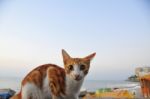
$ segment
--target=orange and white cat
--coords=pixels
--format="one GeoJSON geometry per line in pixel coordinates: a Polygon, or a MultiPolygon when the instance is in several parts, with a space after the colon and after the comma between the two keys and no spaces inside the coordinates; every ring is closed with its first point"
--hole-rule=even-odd
{"type": "Polygon", "coordinates": [[[90,64],[90,62],[94,57],[96,53],[94,53],[86,57],[82,58],[71,58],[65,50],[62,50],[63,61],[64,63],[64,68],[62,68],[56,65],[52,64],[48,64],[42,65],[38,67],[33,70],[24,78],[22,82],[21,91],[17,94],[10,99],[78,99],[79,92],[85,77],[87,74],[89,70],[90,64]]]}

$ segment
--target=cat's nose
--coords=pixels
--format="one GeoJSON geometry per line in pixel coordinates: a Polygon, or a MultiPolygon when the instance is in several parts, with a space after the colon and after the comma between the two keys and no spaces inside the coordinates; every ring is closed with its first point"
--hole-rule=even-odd
{"type": "Polygon", "coordinates": [[[75,77],[77,79],[81,76],[78,74],[76,74],[75,77]]]}

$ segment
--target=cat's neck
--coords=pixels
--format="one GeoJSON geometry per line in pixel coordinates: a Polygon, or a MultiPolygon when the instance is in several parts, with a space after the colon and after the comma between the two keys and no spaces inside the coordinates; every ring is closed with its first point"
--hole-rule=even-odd
{"type": "Polygon", "coordinates": [[[82,80],[77,81],[73,79],[68,75],[66,75],[66,93],[69,94],[77,94],[78,95],[80,91],[82,84],[84,80],[85,79],[80,79],[82,80]]]}

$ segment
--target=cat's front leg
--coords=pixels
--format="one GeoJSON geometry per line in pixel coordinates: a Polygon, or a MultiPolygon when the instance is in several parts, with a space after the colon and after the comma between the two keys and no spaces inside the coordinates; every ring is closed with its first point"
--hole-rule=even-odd
{"type": "Polygon", "coordinates": [[[71,97],[73,98],[69,98],[72,99],[80,99],[77,97],[71,97]]]}
{"type": "Polygon", "coordinates": [[[62,99],[79,99],[79,97],[75,95],[70,95],[72,96],[68,96],[62,99]]]}
{"type": "Polygon", "coordinates": [[[52,98],[53,99],[64,99],[64,98],[57,96],[53,95],[52,98]]]}
{"type": "Polygon", "coordinates": [[[54,95],[53,94],[52,99],[59,99],[54,95]]]}
{"type": "Polygon", "coordinates": [[[79,97],[78,96],[74,96],[74,98],[72,99],[79,99],[79,97]]]}

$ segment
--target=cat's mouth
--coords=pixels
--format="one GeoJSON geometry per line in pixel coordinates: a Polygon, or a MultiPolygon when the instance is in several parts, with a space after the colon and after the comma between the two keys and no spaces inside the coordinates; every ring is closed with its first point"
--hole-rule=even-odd
{"type": "Polygon", "coordinates": [[[76,81],[79,81],[83,78],[75,78],[76,81]]]}
{"type": "Polygon", "coordinates": [[[76,81],[80,81],[82,78],[83,77],[79,75],[77,76],[73,75],[69,76],[76,81]]]}
{"type": "Polygon", "coordinates": [[[80,76],[76,77],[73,78],[77,81],[79,81],[83,78],[80,76]]]}

